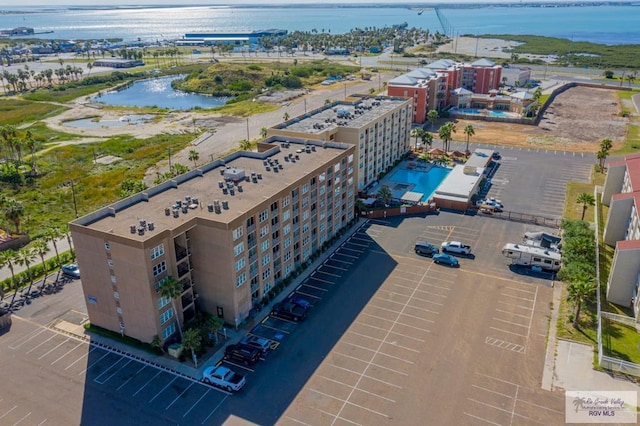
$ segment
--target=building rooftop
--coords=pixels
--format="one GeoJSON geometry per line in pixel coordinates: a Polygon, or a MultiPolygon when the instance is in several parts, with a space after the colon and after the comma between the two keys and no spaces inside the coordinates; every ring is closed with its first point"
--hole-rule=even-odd
{"type": "Polygon", "coordinates": [[[465,164],[467,166],[475,167],[480,168],[485,168],[491,161],[493,153],[494,155],[494,150],[488,149],[476,149],[467,160],[465,164]]]}
{"type": "Polygon", "coordinates": [[[332,142],[312,141],[290,138],[286,141],[278,137],[271,137],[266,142],[274,147],[264,152],[236,152],[220,160],[203,165],[197,169],[76,220],[73,224],[131,239],[142,241],[153,237],[163,231],[181,226],[195,218],[228,224],[244,213],[276,195],[287,187],[305,176],[323,168],[328,163],[354,147],[350,145],[332,142]]]}
{"type": "Polygon", "coordinates": [[[456,165],[441,184],[436,189],[433,196],[436,198],[460,201],[468,201],[475,189],[479,180],[482,179],[483,168],[464,165],[456,165]]]}
{"type": "Polygon", "coordinates": [[[640,240],[622,240],[616,242],[616,249],[619,250],[640,250],[640,240]]]}
{"type": "Polygon", "coordinates": [[[406,98],[382,96],[384,97],[371,97],[361,96],[356,102],[336,102],[329,104],[276,126],[274,128],[309,134],[313,134],[325,132],[329,129],[338,127],[359,128],[371,122],[402,104],[408,102],[406,98]]]}

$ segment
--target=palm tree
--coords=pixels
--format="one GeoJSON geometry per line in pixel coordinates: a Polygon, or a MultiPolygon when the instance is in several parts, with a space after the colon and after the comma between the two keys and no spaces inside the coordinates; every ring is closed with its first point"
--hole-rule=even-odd
{"type": "Polygon", "coordinates": [[[260,131],[260,134],[262,139],[266,139],[267,138],[268,130],[266,127],[262,127],[260,131]]]}
{"type": "Polygon", "coordinates": [[[197,369],[197,361],[196,352],[200,350],[202,341],[202,338],[198,329],[194,328],[190,328],[184,332],[182,339],[182,345],[183,349],[191,351],[192,357],[194,364],[197,369]]]}
{"type": "MultiPolygon", "coordinates": [[[[11,273],[12,278],[11,283],[10,290],[15,284],[15,278],[14,267],[18,261],[17,253],[13,250],[7,250],[0,252],[0,268],[8,267],[11,273]]],[[[13,298],[15,300],[15,294],[13,298]]],[[[13,303],[12,299],[11,306],[13,303]]]]}
{"type": "Polygon", "coordinates": [[[246,151],[251,149],[251,143],[250,141],[246,139],[242,139],[239,143],[240,147],[241,150],[246,151]]]}
{"type": "Polygon", "coordinates": [[[579,204],[582,204],[582,213],[581,220],[584,220],[585,213],[588,206],[594,206],[595,204],[595,199],[593,195],[588,193],[582,193],[577,196],[576,202],[579,204]]]}
{"type": "Polygon", "coordinates": [[[574,329],[579,327],[579,317],[581,309],[583,303],[587,302],[592,298],[596,288],[596,286],[592,279],[580,279],[569,284],[567,288],[568,294],[567,299],[575,305],[576,309],[574,316],[573,325],[574,329]]]}
{"type": "Polygon", "coordinates": [[[289,120],[290,116],[288,112],[285,112],[283,116],[283,121],[285,121],[285,122],[289,120]]]}
{"type": "Polygon", "coordinates": [[[9,221],[15,226],[16,233],[20,234],[20,225],[21,219],[24,214],[24,208],[22,204],[18,201],[11,199],[6,202],[4,209],[4,217],[9,221]]]}
{"type": "Polygon", "coordinates": [[[433,143],[433,136],[431,133],[427,132],[423,132],[423,133],[421,136],[421,140],[425,147],[426,146],[431,147],[433,143]]]}
{"type": "Polygon", "coordinates": [[[426,117],[429,122],[430,120],[431,126],[432,131],[435,123],[439,117],[438,111],[434,109],[433,109],[428,112],[426,117]]]}
{"type": "Polygon", "coordinates": [[[439,131],[439,136],[443,142],[443,149],[446,153],[449,149],[449,144],[453,138],[453,134],[457,130],[454,122],[447,122],[439,128],[438,133],[439,131]]]}
{"type": "Polygon", "coordinates": [[[61,231],[62,235],[67,239],[68,244],[72,258],[72,260],[75,260],[75,251],[73,247],[72,242],[71,233],[69,228],[68,225],[64,225],[61,231]]]}
{"type": "Polygon", "coordinates": [[[194,162],[194,168],[197,168],[197,162],[199,159],[199,153],[195,150],[190,150],[189,153],[189,160],[194,162]]]}
{"type": "Polygon", "coordinates": [[[57,240],[61,239],[63,236],[62,232],[57,228],[48,228],[44,234],[45,238],[53,244],[54,250],[56,254],[57,265],[60,266],[60,259],[59,252],[57,246],[57,240]]]}
{"type": "Polygon", "coordinates": [[[46,281],[48,273],[48,271],[44,256],[50,251],[46,238],[42,238],[34,241],[33,246],[34,251],[41,259],[44,276],[43,285],[46,281]]]}
{"type": "Polygon", "coordinates": [[[387,205],[389,201],[393,198],[393,195],[391,190],[388,186],[384,185],[382,186],[381,186],[377,193],[377,197],[382,200],[385,205],[387,205]]]}
{"type": "Polygon", "coordinates": [[[18,264],[26,267],[27,276],[28,276],[30,283],[27,292],[28,295],[33,283],[33,276],[30,269],[31,263],[34,259],[36,254],[33,249],[25,247],[21,249],[17,252],[18,258],[18,264]]]}
{"type": "Polygon", "coordinates": [[[469,141],[471,136],[475,135],[475,131],[473,126],[471,124],[467,124],[464,128],[463,132],[466,136],[466,152],[469,152],[469,141]]]}
{"type": "Polygon", "coordinates": [[[412,135],[415,139],[415,140],[414,144],[417,149],[417,145],[418,139],[419,137],[421,139],[424,132],[425,131],[421,128],[416,128],[411,131],[411,137],[412,135]]]}
{"type": "Polygon", "coordinates": [[[176,320],[178,327],[177,326],[181,340],[183,339],[182,332],[178,312],[175,305],[175,299],[181,296],[183,288],[182,283],[173,277],[169,275],[161,286],[159,290],[162,297],[166,297],[171,300],[172,308],[175,314],[176,320]]]}
{"type": "Polygon", "coordinates": [[[606,160],[613,145],[611,140],[607,138],[608,139],[603,139],[600,145],[600,149],[596,155],[596,156],[599,161],[599,167],[602,173],[603,171],[604,173],[604,164],[606,160]]]}

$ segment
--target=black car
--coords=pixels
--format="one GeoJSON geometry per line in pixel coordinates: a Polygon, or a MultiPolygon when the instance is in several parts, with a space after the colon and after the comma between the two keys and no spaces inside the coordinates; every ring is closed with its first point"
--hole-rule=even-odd
{"type": "Polygon", "coordinates": [[[253,347],[240,343],[228,345],[225,349],[224,359],[226,360],[238,362],[250,366],[255,365],[259,361],[260,357],[260,350],[254,347],[253,347]]]}
{"type": "Polygon", "coordinates": [[[306,318],[307,311],[303,308],[290,301],[285,301],[276,304],[272,307],[271,315],[274,316],[290,320],[295,322],[302,321],[306,318]]]}
{"type": "Polygon", "coordinates": [[[428,256],[432,256],[439,253],[439,248],[431,244],[424,242],[419,242],[414,245],[414,250],[416,254],[428,256]]]}

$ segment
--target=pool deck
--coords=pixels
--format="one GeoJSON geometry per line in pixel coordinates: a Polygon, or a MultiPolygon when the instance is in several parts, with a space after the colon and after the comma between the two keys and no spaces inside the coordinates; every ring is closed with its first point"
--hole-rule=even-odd
{"type": "Polygon", "coordinates": [[[403,161],[397,166],[379,182],[379,186],[388,186],[391,190],[394,199],[401,200],[414,201],[417,205],[427,204],[427,202],[420,201],[424,195],[422,192],[412,192],[416,185],[406,182],[394,180],[391,179],[395,170],[404,169],[423,172],[427,172],[435,166],[431,163],[423,161],[410,160],[403,161]],[[416,194],[420,194],[420,197],[416,200],[416,194]]]}

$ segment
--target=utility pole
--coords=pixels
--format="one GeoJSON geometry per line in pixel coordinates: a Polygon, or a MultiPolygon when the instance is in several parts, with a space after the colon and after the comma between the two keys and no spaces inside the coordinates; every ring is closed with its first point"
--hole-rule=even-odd
{"type": "Polygon", "coordinates": [[[168,147],[169,161],[169,169],[170,173],[172,169],[171,158],[171,149],[172,148],[168,147]]]}
{"type": "Polygon", "coordinates": [[[249,126],[249,119],[247,116],[246,123],[247,137],[247,141],[250,141],[249,126]]]}
{"type": "Polygon", "coordinates": [[[75,216],[76,218],[80,217],[78,215],[77,203],[76,199],[74,181],[72,180],[70,180],[66,182],[71,186],[72,193],[72,197],[74,208],[75,216]]]}
{"type": "Polygon", "coordinates": [[[306,115],[307,111],[307,102],[306,98],[302,99],[304,100],[304,112],[306,115]]]}

